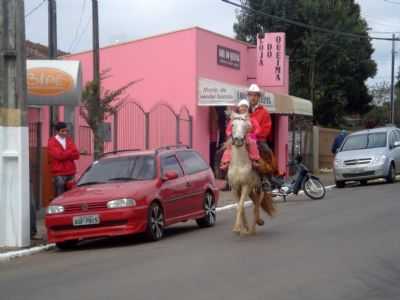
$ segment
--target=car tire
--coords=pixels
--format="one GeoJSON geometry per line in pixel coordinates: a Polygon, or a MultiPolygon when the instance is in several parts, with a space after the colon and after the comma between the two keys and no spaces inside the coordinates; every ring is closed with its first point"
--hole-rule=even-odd
{"type": "Polygon", "coordinates": [[[197,223],[200,228],[205,228],[214,226],[216,222],[216,205],[214,197],[212,193],[207,191],[204,197],[203,208],[204,208],[205,216],[202,218],[196,220],[197,223]]]}
{"type": "Polygon", "coordinates": [[[61,250],[68,250],[72,249],[78,244],[78,240],[67,240],[69,241],[60,242],[56,243],[56,247],[61,250]]]}
{"type": "Polygon", "coordinates": [[[149,207],[147,223],[146,235],[149,241],[157,241],[163,238],[164,234],[164,230],[165,222],[163,210],[161,206],[156,202],[153,202],[149,207]]]}
{"type": "Polygon", "coordinates": [[[393,163],[391,163],[388,174],[386,178],[387,183],[394,183],[396,179],[395,167],[394,167],[393,163]]]}
{"type": "Polygon", "coordinates": [[[344,188],[345,186],[345,182],[343,181],[335,181],[335,184],[337,188],[344,188]]]}
{"type": "Polygon", "coordinates": [[[360,183],[360,185],[365,186],[369,183],[368,182],[367,180],[361,180],[360,183]]]}

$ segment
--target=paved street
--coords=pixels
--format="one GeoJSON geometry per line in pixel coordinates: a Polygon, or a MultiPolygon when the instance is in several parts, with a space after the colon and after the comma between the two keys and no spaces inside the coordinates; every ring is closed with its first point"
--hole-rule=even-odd
{"type": "Polygon", "coordinates": [[[65,252],[54,250],[0,264],[0,299],[58,299],[158,299],[303,299],[307,300],[336,299],[356,300],[383,299],[400,299],[400,196],[400,183],[392,185],[381,184],[331,191],[323,201],[311,201],[300,197],[285,204],[279,204],[280,212],[276,219],[267,221],[265,226],[260,228],[257,237],[236,237],[231,232],[234,215],[232,210],[220,213],[217,227],[200,231],[193,222],[170,228],[165,239],[157,243],[144,243],[140,238],[99,241],[86,244],[73,251],[65,252]]]}

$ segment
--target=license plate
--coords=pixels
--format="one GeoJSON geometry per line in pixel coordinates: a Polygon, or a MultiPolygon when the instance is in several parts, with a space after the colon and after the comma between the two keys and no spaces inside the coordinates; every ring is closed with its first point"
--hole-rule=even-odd
{"type": "Polygon", "coordinates": [[[73,225],[76,226],[80,226],[95,225],[100,223],[100,220],[99,215],[87,215],[83,216],[79,216],[73,217],[73,225]]]}

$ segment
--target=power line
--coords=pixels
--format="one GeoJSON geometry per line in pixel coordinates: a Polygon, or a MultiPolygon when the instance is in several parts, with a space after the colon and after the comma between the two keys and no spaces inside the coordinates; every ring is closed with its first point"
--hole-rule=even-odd
{"type": "MultiPolygon", "coordinates": [[[[237,7],[241,9],[245,10],[271,18],[282,22],[301,27],[331,34],[346,36],[346,37],[353,38],[362,39],[360,38],[379,40],[392,41],[392,38],[372,37],[368,35],[364,35],[345,32],[333,30],[312,25],[297,21],[292,20],[282,17],[270,14],[260,11],[254,9],[241,4],[236,3],[229,0],[221,0],[224,2],[237,7]]],[[[394,40],[398,41],[400,40],[398,37],[394,40]]]]}
{"type": "Polygon", "coordinates": [[[81,40],[86,33],[89,27],[89,25],[91,20],[89,17],[88,19],[82,31],[81,30],[81,35],[79,37],[76,41],[75,45],[72,47],[71,48],[71,52],[74,51],[76,47],[80,44],[81,40]]]}
{"type": "Polygon", "coordinates": [[[76,42],[79,34],[79,30],[82,24],[84,13],[85,15],[86,4],[86,0],[82,0],[82,7],[80,16],[77,28],[76,29],[74,37],[71,44],[69,48],[69,52],[71,52],[73,46],[76,42]]]}
{"type": "Polygon", "coordinates": [[[25,16],[26,19],[28,17],[41,7],[46,1],[47,0],[43,0],[43,1],[29,11],[25,16]]]}

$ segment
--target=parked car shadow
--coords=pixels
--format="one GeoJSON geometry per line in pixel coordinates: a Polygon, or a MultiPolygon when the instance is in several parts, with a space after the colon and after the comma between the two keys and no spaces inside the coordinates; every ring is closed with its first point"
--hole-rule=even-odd
{"type": "MultiPolygon", "coordinates": [[[[147,244],[152,244],[152,242],[149,242],[144,234],[137,234],[129,236],[109,237],[93,239],[85,240],[80,242],[75,246],[70,249],[65,250],[57,249],[57,252],[71,252],[91,250],[100,249],[117,248],[137,246],[147,244]]],[[[191,232],[203,230],[197,226],[196,222],[188,222],[174,225],[165,229],[163,240],[156,242],[157,243],[176,238],[181,235],[187,234],[191,232]]]]}

